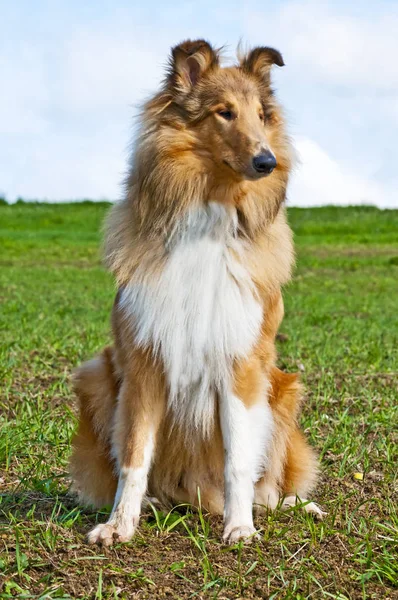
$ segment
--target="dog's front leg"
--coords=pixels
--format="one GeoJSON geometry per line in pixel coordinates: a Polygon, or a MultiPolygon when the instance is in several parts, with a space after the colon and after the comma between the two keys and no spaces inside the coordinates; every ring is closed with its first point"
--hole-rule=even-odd
{"type": "Polygon", "coordinates": [[[225,500],[224,511],[224,526],[223,541],[232,545],[239,540],[250,538],[255,532],[253,517],[254,482],[252,447],[250,436],[250,419],[248,411],[243,402],[236,395],[227,393],[220,396],[220,418],[224,447],[225,458],[224,477],[225,500]]]}
{"type": "Polygon", "coordinates": [[[139,521],[142,501],[147,489],[148,477],[155,448],[157,432],[162,413],[162,405],[153,379],[150,385],[136,382],[127,377],[122,385],[115,415],[112,449],[117,461],[119,473],[117,490],[112,511],[107,523],[97,525],[88,535],[88,543],[93,544],[97,543],[107,546],[119,542],[127,542],[133,537],[139,521]]]}

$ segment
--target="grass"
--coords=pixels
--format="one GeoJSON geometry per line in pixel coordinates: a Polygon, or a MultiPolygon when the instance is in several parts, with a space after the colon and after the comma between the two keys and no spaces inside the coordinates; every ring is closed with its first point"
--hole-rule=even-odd
{"type": "Polygon", "coordinates": [[[69,379],[72,368],[102,347],[109,339],[109,316],[115,290],[111,277],[103,270],[100,260],[100,227],[108,205],[91,203],[56,205],[18,203],[14,206],[0,205],[0,298],[1,302],[0,401],[0,598],[95,598],[206,598],[335,599],[398,598],[397,534],[398,312],[398,211],[380,211],[374,208],[289,209],[289,218],[295,233],[299,261],[293,283],[285,289],[286,314],[279,343],[280,365],[288,371],[300,370],[308,392],[301,422],[321,458],[323,477],[315,498],[329,514],[321,523],[295,509],[286,514],[274,512],[256,521],[263,538],[249,547],[223,548],[219,542],[222,526],[220,519],[191,513],[187,506],[166,514],[153,510],[144,515],[138,534],[131,543],[106,550],[85,546],[84,533],[97,521],[107,517],[78,505],[68,493],[67,463],[76,414],[69,379]]]}

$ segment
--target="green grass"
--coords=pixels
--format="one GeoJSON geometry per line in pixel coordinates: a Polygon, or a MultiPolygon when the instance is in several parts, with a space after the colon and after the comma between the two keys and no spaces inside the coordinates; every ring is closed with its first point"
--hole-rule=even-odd
{"type": "Polygon", "coordinates": [[[284,291],[286,314],[279,343],[280,365],[288,371],[301,370],[307,393],[301,423],[321,458],[323,476],[315,498],[329,515],[320,523],[296,509],[287,514],[271,513],[255,522],[263,537],[248,547],[223,548],[219,542],[222,524],[219,518],[193,513],[186,507],[168,514],[148,511],[133,542],[107,550],[85,546],[84,533],[99,519],[106,518],[78,505],[68,493],[67,466],[71,436],[77,421],[70,385],[71,369],[109,342],[109,317],[115,291],[111,277],[102,268],[100,258],[101,224],[108,205],[84,203],[59,205],[0,204],[0,299],[1,303],[0,402],[0,598],[213,598],[334,599],[398,598],[397,536],[398,264],[398,211],[380,211],[374,208],[289,209],[289,219],[294,230],[298,257],[294,280],[284,291]],[[363,480],[354,479],[357,472],[363,473],[363,480]]]}

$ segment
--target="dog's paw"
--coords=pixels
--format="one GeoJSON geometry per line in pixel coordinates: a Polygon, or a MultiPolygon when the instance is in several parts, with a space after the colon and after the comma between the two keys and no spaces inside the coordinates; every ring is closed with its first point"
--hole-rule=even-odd
{"type": "Polygon", "coordinates": [[[301,500],[294,496],[289,496],[291,497],[286,497],[283,501],[282,506],[282,510],[286,510],[293,506],[297,506],[302,509],[311,514],[317,519],[321,520],[328,514],[323,511],[317,504],[313,502],[309,502],[304,499],[301,500]]]}
{"type": "Polygon", "coordinates": [[[312,502],[309,503],[309,504],[304,507],[304,508],[308,513],[313,514],[313,516],[317,519],[322,520],[329,513],[322,511],[322,510],[316,503],[312,502]]]}
{"type": "Polygon", "coordinates": [[[87,534],[87,540],[90,545],[96,544],[104,546],[110,546],[117,543],[124,543],[130,541],[134,534],[134,527],[129,528],[123,527],[118,527],[109,523],[99,524],[87,534]]]}
{"type": "Polygon", "coordinates": [[[322,510],[316,503],[312,502],[309,503],[309,504],[304,507],[304,508],[308,513],[313,514],[314,517],[319,520],[323,520],[324,517],[328,515],[328,513],[322,510]]]}
{"type": "Polygon", "coordinates": [[[244,541],[244,543],[250,543],[254,540],[252,539],[259,540],[260,538],[259,534],[256,533],[256,529],[252,526],[244,526],[230,527],[226,526],[223,535],[222,539],[223,543],[229,545],[233,545],[240,541],[244,541]]]}

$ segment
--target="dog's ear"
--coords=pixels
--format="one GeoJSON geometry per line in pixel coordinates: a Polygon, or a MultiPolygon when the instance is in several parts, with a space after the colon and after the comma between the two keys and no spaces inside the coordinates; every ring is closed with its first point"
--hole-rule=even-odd
{"type": "Polygon", "coordinates": [[[204,73],[211,69],[216,68],[219,64],[219,56],[217,51],[213,49],[211,45],[204,40],[199,39],[194,41],[188,40],[174,47],[172,51],[169,65],[168,84],[179,93],[186,94],[194,87],[204,73]]]}
{"type": "Polygon", "coordinates": [[[273,65],[276,65],[280,67],[284,66],[284,62],[281,54],[278,50],[268,47],[256,47],[241,59],[240,65],[243,70],[259,77],[269,83],[270,79],[270,72],[273,65]]]}

